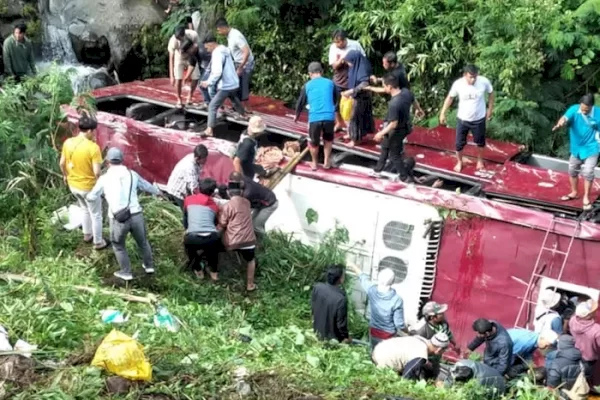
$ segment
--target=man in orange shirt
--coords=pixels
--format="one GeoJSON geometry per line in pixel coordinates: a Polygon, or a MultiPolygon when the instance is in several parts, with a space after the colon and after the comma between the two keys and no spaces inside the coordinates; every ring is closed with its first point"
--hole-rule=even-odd
{"type": "Polygon", "coordinates": [[[102,157],[100,148],[94,141],[97,121],[87,114],[80,117],[78,125],[80,133],[75,137],[67,139],[63,144],[60,165],[64,180],[77,200],[79,206],[83,211],[83,217],[82,228],[85,242],[93,242],[96,250],[104,249],[109,245],[102,237],[102,202],[101,197],[94,201],[87,200],[86,196],[94,186],[101,172],[102,157]]]}

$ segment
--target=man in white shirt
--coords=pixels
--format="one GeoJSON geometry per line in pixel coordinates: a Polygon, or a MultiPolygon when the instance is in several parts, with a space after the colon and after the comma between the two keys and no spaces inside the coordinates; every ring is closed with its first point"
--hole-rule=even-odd
{"type": "Polygon", "coordinates": [[[113,147],[108,150],[106,159],[109,163],[108,171],[100,177],[94,187],[87,196],[88,201],[96,201],[103,193],[108,206],[108,211],[110,227],[110,235],[114,253],[120,266],[120,270],[114,273],[115,277],[128,281],[133,280],[130,261],[126,247],[126,238],[130,231],[141,252],[145,273],[154,273],[154,266],[151,248],[147,238],[147,234],[141,206],[140,206],[137,193],[138,189],[154,195],[160,195],[158,188],[148,182],[136,173],[123,165],[123,154],[120,149],[113,147]]]}
{"type": "Polygon", "coordinates": [[[212,54],[210,68],[210,75],[206,81],[201,82],[201,87],[206,88],[214,85],[218,90],[214,97],[211,99],[208,110],[208,117],[207,128],[201,136],[213,136],[213,130],[216,125],[217,119],[217,111],[223,104],[227,98],[229,98],[235,110],[241,118],[245,118],[246,112],[238,96],[239,80],[231,53],[227,47],[218,44],[214,36],[209,35],[203,40],[206,50],[212,54]]]}
{"type": "Polygon", "coordinates": [[[173,169],[167,183],[167,192],[173,202],[183,210],[184,199],[188,196],[195,194],[199,187],[199,181],[203,166],[207,162],[208,150],[204,145],[200,144],[194,148],[194,152],[187,155],[178,162],[173,169]]]}
{"type": "Polygon", "coordinates": [[[484,169],[483,157],[483,151],[485,144],[486,120],[490,120],[492,116],[494,103],[494,95],[493,88],[490,82],[487,78],[478,75],[479,69],[474,65],[467,65],[463,71],[463,77],[454,82],[446,99],[441,110],[439,119],[441,125],[446,125],[446,114],[453,102],[454,98],[459,97],[457,117],[456,138],[456,151],[457,163],[454,169],[457,172],[461,172],[463,166],[462,151],[467,142],[467,135],[470,130],[478,149],[477,169],[480,170],[484,169]],[[485,94],[488,93],[488,106],[486,111],[485,94]]]}
{"type": "Polygon", "coordinates": [[[249,99],[251,78],[255,63],[254,57],[246,38],[239,30],[230,27],[225,18],[221,18],[216,21],[216,29],[219,34],[227,37],[228,47],[232,55],[235,64],[236,72],[240,81],[239,83],[238,96],[247,110],[247,102],[249,99]]]}
{"type": "MultiPolygon", "coordinates": [[[[333,42],[330,46],[328,60],[329,65],[331,66],[334,72],[333,80],[339,95],[348,89],[348,72],[349,68],[344,59],[344,58],[348,52],[354,50],[359,51],[365,56],[365,52],[361,45],[358,41],[349,39],[347,37],[347,33],[341,29],[336,29],[333,33],[332,38],[333,42]]],[[[339,131],[344,126],[344,122],[339,112],[339,100],[336,106],[336,119],[335,132],[339,131]]]]}
{"type": "Polygon", "coordinates": [[[449,340],[447,335],[442,332],[438,332],[430,340],[417,336],[405,336],[395,337],[381,341],[375,347],[372,354],[372,360],[380,368],[391,368],[400,374],[406,379],[417,380],[425,376],[431,375],[433,369],[431,365],[428,361],[429,356],[442,354],[448,346],[449,340]]]}
{"type": "MultiPolygon", "coordinates": [[[[187,55],[182,55],[181,48],[184,41],[189,40],[195,44],[199,44],[199,39],[198,35],[194,30],[186,29],[182,25],[175,30],[174,34],[170,39],[168,44],[169,58],[169,69],[170,83],[175,86],[177,99],[177,107],[182,107],[182,98],[181,100],[182,85],[186,70],[189,64],[187,55]]],[[[197,63],[191,74],[191,81],[190,90],[187,98],[186,105],[190,105],[192,101],[192,96],[197,86],[200,75],[199,66],[197,63]]]]}

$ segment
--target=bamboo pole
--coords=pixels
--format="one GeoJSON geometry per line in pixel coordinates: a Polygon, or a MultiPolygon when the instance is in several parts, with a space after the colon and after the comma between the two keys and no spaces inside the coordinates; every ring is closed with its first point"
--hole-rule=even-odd
{"type": "MultiPolygon", "coordinates": [[[[74,288],[74,289],[92,294],[102,294],[104,295],[118,297],[128,301],[141,303],[152,304],[158,301],[158,296],[150,293],[143,297],[141,296],[137,296],[119,292],[79,285],[69,285],[74,288]]],[[[22,275],[7,273],[0,274],[0,279],[9,282],[13,281],[17,282],[28,283],[34,285],[43,282],[39,279],[29,277],[22,275]]]]}

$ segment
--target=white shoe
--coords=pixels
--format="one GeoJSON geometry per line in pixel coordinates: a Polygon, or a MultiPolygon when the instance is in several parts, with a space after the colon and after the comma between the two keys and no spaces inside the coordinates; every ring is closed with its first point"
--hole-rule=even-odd
{"type": "Polygon", "coordinates": [[[155,272],[155,269],[151,267],[147,267],[144,265],[142,265],[143,268],[147,274],[151,274],[155,272]]]}
{"type": "Polygon", "coordinates": [[[123,280],[128,281],[132,280],[133,278],[132,274],[128,273],[120,272],[122,271],[118,271],[113,273],[114,276],[123,280]]]}

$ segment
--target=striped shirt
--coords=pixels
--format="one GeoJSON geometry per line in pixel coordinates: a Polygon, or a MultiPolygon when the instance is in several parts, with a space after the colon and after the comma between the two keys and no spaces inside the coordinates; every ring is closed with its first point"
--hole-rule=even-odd
{"type": "Polygon", "coordinates": [[[190,153],[179,161],[174,168],[169,178],[167,185],[167,192],[173,196],[183,200],[187,196],[195,193],[199,187],[199,180],[201,172],[201,167],[197,164],[193,153],[190,153]]]}

